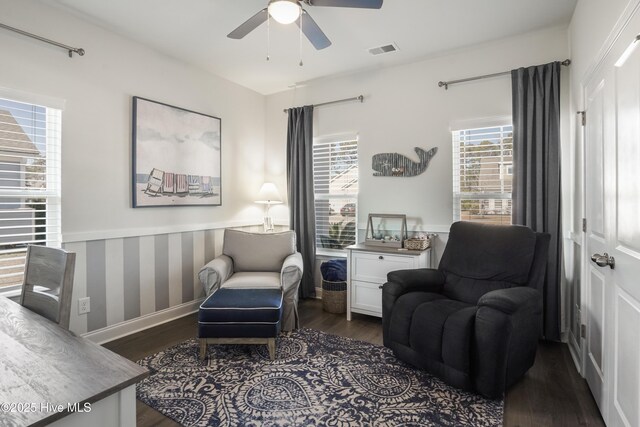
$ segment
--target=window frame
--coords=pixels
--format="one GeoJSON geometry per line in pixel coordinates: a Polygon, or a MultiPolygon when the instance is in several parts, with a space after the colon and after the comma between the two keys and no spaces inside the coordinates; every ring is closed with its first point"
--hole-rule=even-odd
{"type": "MultiPolygon", "coordinates": [[[[9,254],[13,261],[26,255],[26,244],[40,244],[52,247],[62,247],[61,194],[61,149],[62,143],[61,132],[64,101],[47,97],[9,89],[0,88],[0,100],[6,101],[3,106],[10,103],[24,104],[27,108],[44,108],[44,118],[45,124],[41,135],[45,145],[44,149],[39,149],[45,160],[45,167],[43,171],[38,173],[45,173],[45,188],[25,188],[27,180],[26,172],[21,172],[21,188],[16,189],[9,187],[0,188],[0,201],[6,198],[16,198],[20,200],[20,204],[26,204],[28,199],[44,199],[44,203],[45,219],[44,224],[38,224],[34,212],[32,231],[33,237],[28,241],[27,237],[22,238],[16,237],[16,243],[7,242],[3,245],[2,254],[9,254]],[[4,246],[19,245],[18,247],[4,249],[4,246]],[[43,243],[39,243],[41,239],[36,235],[44,235],[43,243]],[[24,250],[19,246],[24,244],[24,250]]],[[[21,282],[5,285],[0,284],[0,294],[7,296],[19,295],[22,285],[22,279],[20,275],[24,273],[24,264],[16,263],[4,267],[20,267],[22,272],[6,273],[0,270],[0,275],[7,275],[2,278],[14,277],[21,282]]],[[[14,116],[18,107],[9,107],[7,110],[29,139],[37,146],[43,144],[34,139],[36,130],[26,130],[19,117],[14,116]]],[[[11,207],[2,208],[0,205],[0,219],[3,213],[11,213],[11,207]]],[[[32,156],[21,154],[21,159],[37,158],[32,156]]],[[[4,223],[0,221],[0,226],[10,228],[4,223]]]]}
{"type": "MultiPolygon", "coordinates": [[[[359,156],[358,152],[359,140],[359,134],[348,133],[350,134],[343,134],[315,137],[313,140],[313,147],[314,151],[313,158],[314,207],[318,200],[352,200],[355,205],[353,214],[354,230],[353,244],[358,242],[358,228],[357,224],[358,216],[358,198],[360,181],[359,170],[359,156]],[[355,165],[357,169],[357,179],[356,183],[357,187],[355,192],[344,194],[320,194],[316,193],[316,167],[315,150],[318,146],[338,143],[343,142],[354,142],[356,149],[356,156],[355,165]]],[[[341,257],[346,256],[346,249],[326,248],[320,244],[320,234],[318,231],[318,217],[316,211],[316,217],[314,220],[314,224],[316,235],[316,254],[320,255],[341,257]]]]}
{"type": "MultiPolygon", "coordinates": [[[[510,118],[503,117],[494,119],[468,121],[459,123],[458,126],[451,128],[452,147],[452,166],[453,184],[452,188],[453,202],[453,221],[460,221],[462,217],[462,213],[461,204],[463,200],[507,200],[512,201],[512,191],[488,191],[466,192],[461,191],[461,174],[462,160],[460,146],[461,139],[459,135],[463,132],[467,132],[471,135],[475,132],[499,128],[501,143],[508,137],[504,134],[509,133],[512,139],[511,148],[503,148],[500,154],[499,175],[500,185],[504,186],[505,178],[513,176],[513,125],[510,118]],[[511,157],[510,161],[504,161],[505,156],[511,157]],[[511,128],[506,131],[505,128],[511,128]],[[508,172],[510,167],[511,173],[508,172]]],[[[474,222],[489,223],[492,221],[477,220],[474,222]]],[[[488,158],[491,156],[481,157],[482,158],[488,158]]]]}

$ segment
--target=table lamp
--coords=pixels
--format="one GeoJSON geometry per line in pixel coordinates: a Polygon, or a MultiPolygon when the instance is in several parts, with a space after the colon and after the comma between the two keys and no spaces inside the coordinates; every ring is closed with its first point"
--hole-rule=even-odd
{"type": "Polygon", "coordinates": [[[258,199],[254,202],[266,205],[265,211],[264,222],[264,232],[273,232],[274,230],[273,221],[269,214],[270,206],[274,204],[279,204],[283,202],[276,186],[273,183],[267,182],[262,185],[258,195],[258,199]]]}

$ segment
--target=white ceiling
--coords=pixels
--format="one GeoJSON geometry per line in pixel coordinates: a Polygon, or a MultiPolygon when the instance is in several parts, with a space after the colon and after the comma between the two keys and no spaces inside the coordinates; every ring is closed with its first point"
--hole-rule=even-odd
{"type": "Polygon", "coordinates": [[[281,91],[296,83],[347,72],[408,62],[441,52],[552,26],[565,25],[569,22],[577,0],[385,0],[381,10],[318,7],[304,6],[332,42],[332,46],[317,52],[304,37],[302,45],[303,67],[299,66],[299,34],[296,25],[283,26],[272,21],[270,31],[270,61],[266,62],[267,46],[267,25],[263,24],[243,39],[231,40],[226,35],[266,5],[266,0],[45,0],[49,3],[71,11],[105,28],[152,47],[171,56],[205,69],[215,74],[264,94],[281,91]],[[395,42],[401,51],[373,57],[366,49],[395,42]]]}

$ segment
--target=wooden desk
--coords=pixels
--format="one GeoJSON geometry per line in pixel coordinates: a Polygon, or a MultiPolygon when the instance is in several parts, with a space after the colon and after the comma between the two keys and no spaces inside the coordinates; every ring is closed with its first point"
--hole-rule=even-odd
{"type": "Polygon", "coordinates": [[[84,425],[135,425],[135,384],[149,374],[146,369],[88,340],[77,336],[14,302],[4,297],[0,297],[0,425],[18,426],[33,425],[75,426],[84,425]],[[69,406],[75,405],[77,412],[71,413],[69,406]],[[86,403],[90,404],[91,411],[86,411],[86,403]]]}

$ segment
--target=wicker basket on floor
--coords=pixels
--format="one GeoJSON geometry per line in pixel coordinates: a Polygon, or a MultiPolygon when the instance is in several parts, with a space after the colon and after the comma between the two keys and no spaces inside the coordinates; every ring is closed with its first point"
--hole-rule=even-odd
{"type": "Polygon", "coordinates": [[[322,298],[323,310],[330,313],[339,314],[346,312],[347,283],[343,281],[338,282],[323,280],[322,283],[322,298]]]}

